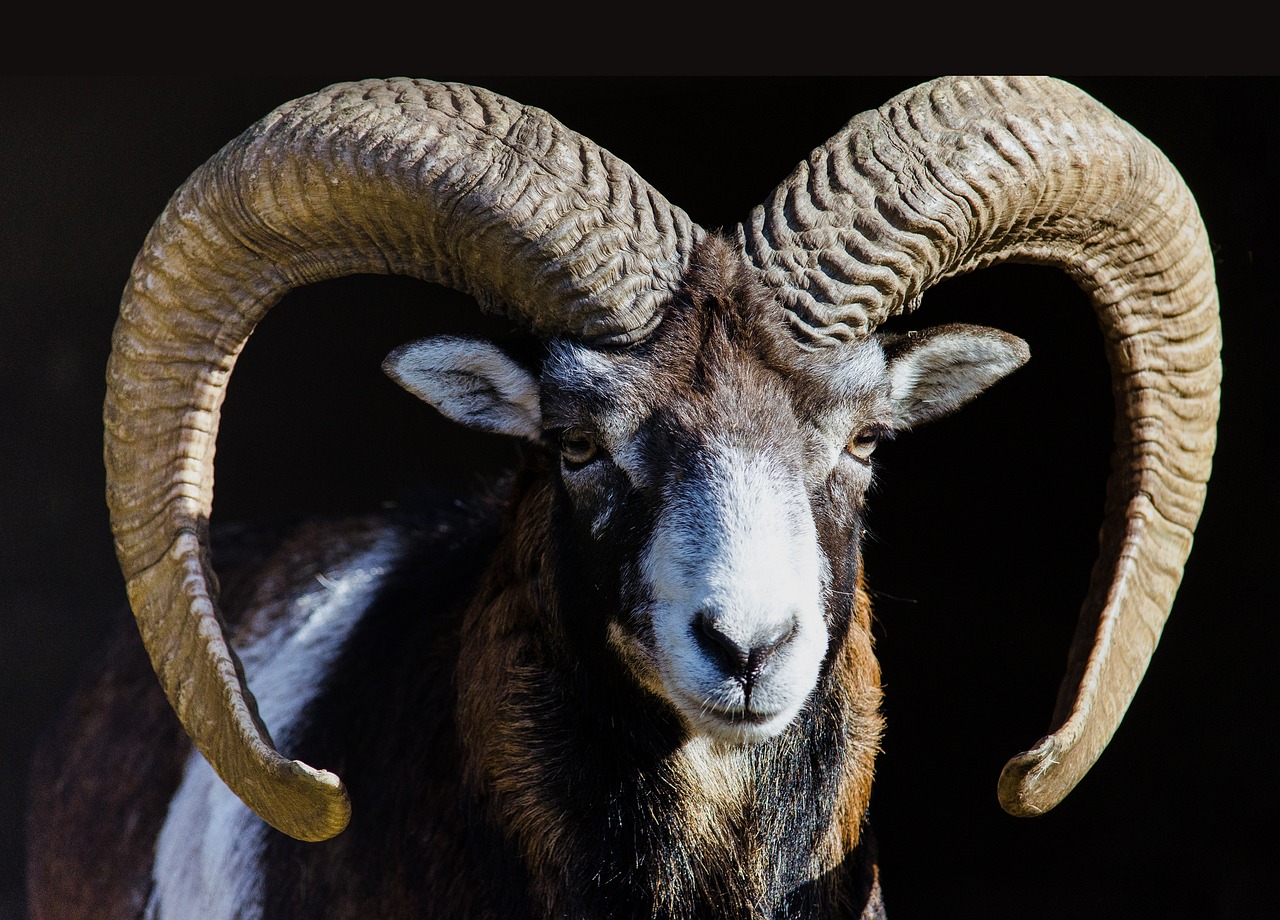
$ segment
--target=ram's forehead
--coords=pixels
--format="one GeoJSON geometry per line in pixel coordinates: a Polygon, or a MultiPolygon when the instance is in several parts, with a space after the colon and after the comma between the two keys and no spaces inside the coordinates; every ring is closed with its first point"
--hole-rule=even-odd
{"type": "Polygon", "coordinates": [[[818,348],[806,348],[791,362],[796,376],[818,401],[848,403],[887,393],[888,379],[886,358],[878,340],[873,336],[856,342],[835,344],[818,348]]]}
{"type": "Polygon", "coordinates": [[[615,398],[618,393],[634,388],[645,375],[646,369],[631,350],[605,350],[595,349],[569,339],[556,339],[549,344],[548,357],[543,368],[544,378],[558,390],[585,400],[607,400],[615,398]]]}
{"type": "MultiPolygon", "coordinates": [[[[884,379],[886,360],[878,336],[872,335],[860,340],[817,345],[797,340],[779,328],[764,335],[757,329],[755,347],[740,341],[735,349],[721,349],[721,356],[763,359],[785,373],[799,374],[830,387],[833,391],[855,394],[877,386],[884,379]]],[[[697,347],[689,348],[687,337],[674,349],[671,342],[653,349],[597,349],[570,338],[550,340],[545,368],[563,388],[581,389],[585,393],[598,388],[603,392],[611,392],[618,385],[625,387],[642,383],[650,375],[676,370],[674,365],[692,360],[697,347]]]]}
{"type": "Polygon", "coordinates": [[[790,391],[787,402],[803,414],[824,415],[857,407],[865,408],[887,394],[888,380],[884,352],[874,336],[858,342],[818,348],[806,347],[781,336],[770,336],[766,354],[746,343],[699,358],[686,348],[598,350],[569,339],[552,341],[543,370],[546,422],[553,428],[558,413],[580,416],[584,412],[600,420],[612,419],[618,426],[633,424],[684,394],[692,396],[690,376],[695,372],[718,381],[708,390],[723,392],[759,375],[770,379],[773,391],[778,385],[790,391]]]}
{"type": "Polygon", "coordinates": [[[542,371],[544,395],[544,423],[555,428],[558,421],[567,424],[584,412],[598,419],[640,419],[650,412],[660,385],[655,379],[655,369],[635,352],[623,350],[596,350],[569,339],[551,342],[542,371]],[[558,420],[559,414],[575,416],[558,420]]]}

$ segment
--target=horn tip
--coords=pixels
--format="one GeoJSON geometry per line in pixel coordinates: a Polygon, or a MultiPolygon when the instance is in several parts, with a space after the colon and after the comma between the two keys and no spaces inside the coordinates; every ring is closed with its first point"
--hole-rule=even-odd
{"type": "Polygon", "coordinates": [[[340,778],[330,771],[316,769],[299,761],[289,761],[280,782],[265,790],[253,802],[246,798],[246,803],[272,827],[298,840],[309,842],[320,842],[337,836],[348,826],[352,813],[350,797],[340,778]]]}
{"type": "Polygon", "coordinates": [[[1063,753],[1053,737],[1049,736],[1034,748],[1010,759],[1000,774],[997,792],[1001,806],[1008,814],[1018,817],[1035,817],[1048,812],[1061,802],[1076,784],[1078,777],[1072,778],[1063,767],[1063,753]]]}

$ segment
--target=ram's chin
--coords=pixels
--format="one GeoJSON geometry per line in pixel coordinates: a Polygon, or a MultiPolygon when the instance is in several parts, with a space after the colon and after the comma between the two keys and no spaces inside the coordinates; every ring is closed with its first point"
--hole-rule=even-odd
{"type": "Polygon", "coordinates": [[[763,717],[748,713],[740,716],[729,715],[724,717],[703,714],[695,727],[695,732],[713,741],[725,745],[746,746],[765,742],[781,734],[792,721],[791,717],[780,715],[763,717]]]}
{"type": "Polygon", "coordinates": [[[673,699],[692,735],[702,737],[717,744],[740,746],[765,742],[779,735],[792,723],[802,707],[802,702],[782,709],[761,709],[757,707],[722,706],[708,700],[691,699],[685,694],[675,694],[673,699]]]}

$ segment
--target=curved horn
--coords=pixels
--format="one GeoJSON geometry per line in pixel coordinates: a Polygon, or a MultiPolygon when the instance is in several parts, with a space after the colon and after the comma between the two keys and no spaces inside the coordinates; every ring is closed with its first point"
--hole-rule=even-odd
{"type": "Polygon", "coordinates": [[[651,330],[702,231],[615,158],[540,111],[473,87],[401,80],[340,84],[285,105],[258,122],[195,172],[173,197],[145,240],[124,293],[107,373],[105,456],[113,533],[135,617],[163,688],[195,744],[231,789],[271,825],[299,839],[321,840],[341,832],[350,817],[348,797],[337,776],[285,758],[275,748],[225,636],[207,544],[214,448],[221,402],[237,355],[256,324],[283,295],[300,285],[354,273],[401,273],[452,287],[475,297],[483,308],[512,316],[536,334],[571,333],[598,342],[628,342],[651,330]]]}
{"type": "Polygon", "coordinates": [[[1137,131],[1078,89],[1051,79],[945,78],[921,85],[856,118],[796,169],[738,230],[739,242],[758,275],[778,292],[796,329],[815,340],[844,341],[864,336],[888,317],[914,308],[927,288],[944,278],[1002,261],[1048,264],[1066,271],[1089,295],[1104,334],[1116,401],[1116,445],[1096,561],[1049,734],[1005,766],[998,789],[1002,806],[1013,815],[1037,815],[1055,806],[1080,780],[1105,748],[1132,700],[1168,616],[1201,511],[1215,443],[1219,396],[1221,335],[1211,251],[1194,199],[1169,161],[1137,131]]]}

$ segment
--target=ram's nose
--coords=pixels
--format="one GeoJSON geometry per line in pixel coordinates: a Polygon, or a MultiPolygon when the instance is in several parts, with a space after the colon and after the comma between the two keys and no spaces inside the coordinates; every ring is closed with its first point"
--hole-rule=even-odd
{"type": "Polygon", "coordinates": [[[723,625],[723,621],[712,612],[704,610],[694,615],[693,632],[700,650],[727,676],[734,678],[742,684],[748,705],[753,685],[772,659],[796,634],[797,617],[791,616],[757,629],[748,636],[732,635],[723,625]]]}

